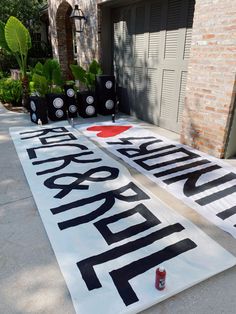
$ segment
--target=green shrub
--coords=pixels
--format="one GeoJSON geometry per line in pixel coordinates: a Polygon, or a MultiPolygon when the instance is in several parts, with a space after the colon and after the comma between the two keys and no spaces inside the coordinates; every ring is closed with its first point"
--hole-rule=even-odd
{"type": "Polygon", "coordinates": [[[4,103],[10,103],[14,106],[22,104],[21,103],[23,91],[21,81],[19,80],[14,80],[10,78],[2,78],[4,79],[0,79],[0,101],[2,101],[4,103]]]}

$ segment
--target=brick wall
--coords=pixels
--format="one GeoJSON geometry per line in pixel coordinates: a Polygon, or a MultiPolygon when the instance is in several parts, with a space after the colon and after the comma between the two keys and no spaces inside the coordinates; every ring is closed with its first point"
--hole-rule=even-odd
{"type": "Polygon", "coordinates": [[[236,5],[235,1],[227,0],[222,1],[198,0],[196,2],[194,17],[191,55],[189,63],[187,89],[181,136],[181,141],[186,144],[220,158],[224,156],[225,148],[235,95],[236,90],[235,86],[236,64],[236,5]]]}

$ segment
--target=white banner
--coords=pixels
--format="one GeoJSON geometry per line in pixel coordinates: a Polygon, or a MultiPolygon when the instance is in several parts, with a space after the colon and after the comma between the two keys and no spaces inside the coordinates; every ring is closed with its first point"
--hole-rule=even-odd
{"type": "Polygon", "coordinates": [[[115,155],[117,156],[159,185],[194,209],[210,221],[236,238],[236,169],[217,159],[187,146],[167,139],[141,127],[135,124],[130,124],[126,121],[122,120],[115,124],[109,123],[105,123],[97,125],[77,127],[90,137],[115,155]]]}
{"type": "Polygon", "coordinates": [[[111,158],[85,137],[77,133],[70,127],[35,127],[27,128],[12,128],[11,133],[17,152],[49,238],[70,292],[76,312],[80,314],[93,314],[98,312],[103,314],[136,313],[177,293],[215,274],[235,265],[236,259],[191,223],[161,202],[131,177],[127,169],[111,158]],[[165,266],[167,273],[166,288],[162,291],[155,289],[155,270],[160,265],[165,266]]]}

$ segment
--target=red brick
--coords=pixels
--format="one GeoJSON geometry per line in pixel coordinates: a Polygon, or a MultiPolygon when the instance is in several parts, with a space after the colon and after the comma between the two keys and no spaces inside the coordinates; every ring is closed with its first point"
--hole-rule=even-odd
{"type": "Polygon", "coordinates": [[[202,36],[204,40],[205,39],[208,39],[215,38],[215,34],[207,34],[202,36]]]}

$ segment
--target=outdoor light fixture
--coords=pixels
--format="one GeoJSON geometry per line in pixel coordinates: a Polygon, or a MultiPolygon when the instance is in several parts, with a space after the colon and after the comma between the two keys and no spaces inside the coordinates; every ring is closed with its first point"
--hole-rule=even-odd
{"type": "Polygon", "coordinates": [[[84,14],[82,10],[80,9],[79,9],[78,5],[75,5],[75,6],[70,16],[70,18],[74,19],[76,23],[77,20],[79,22],[77,23],[76,24],[76,32],[82,33],[84,29],[85,24],[87,21],[87,19],[84,14]]]}

